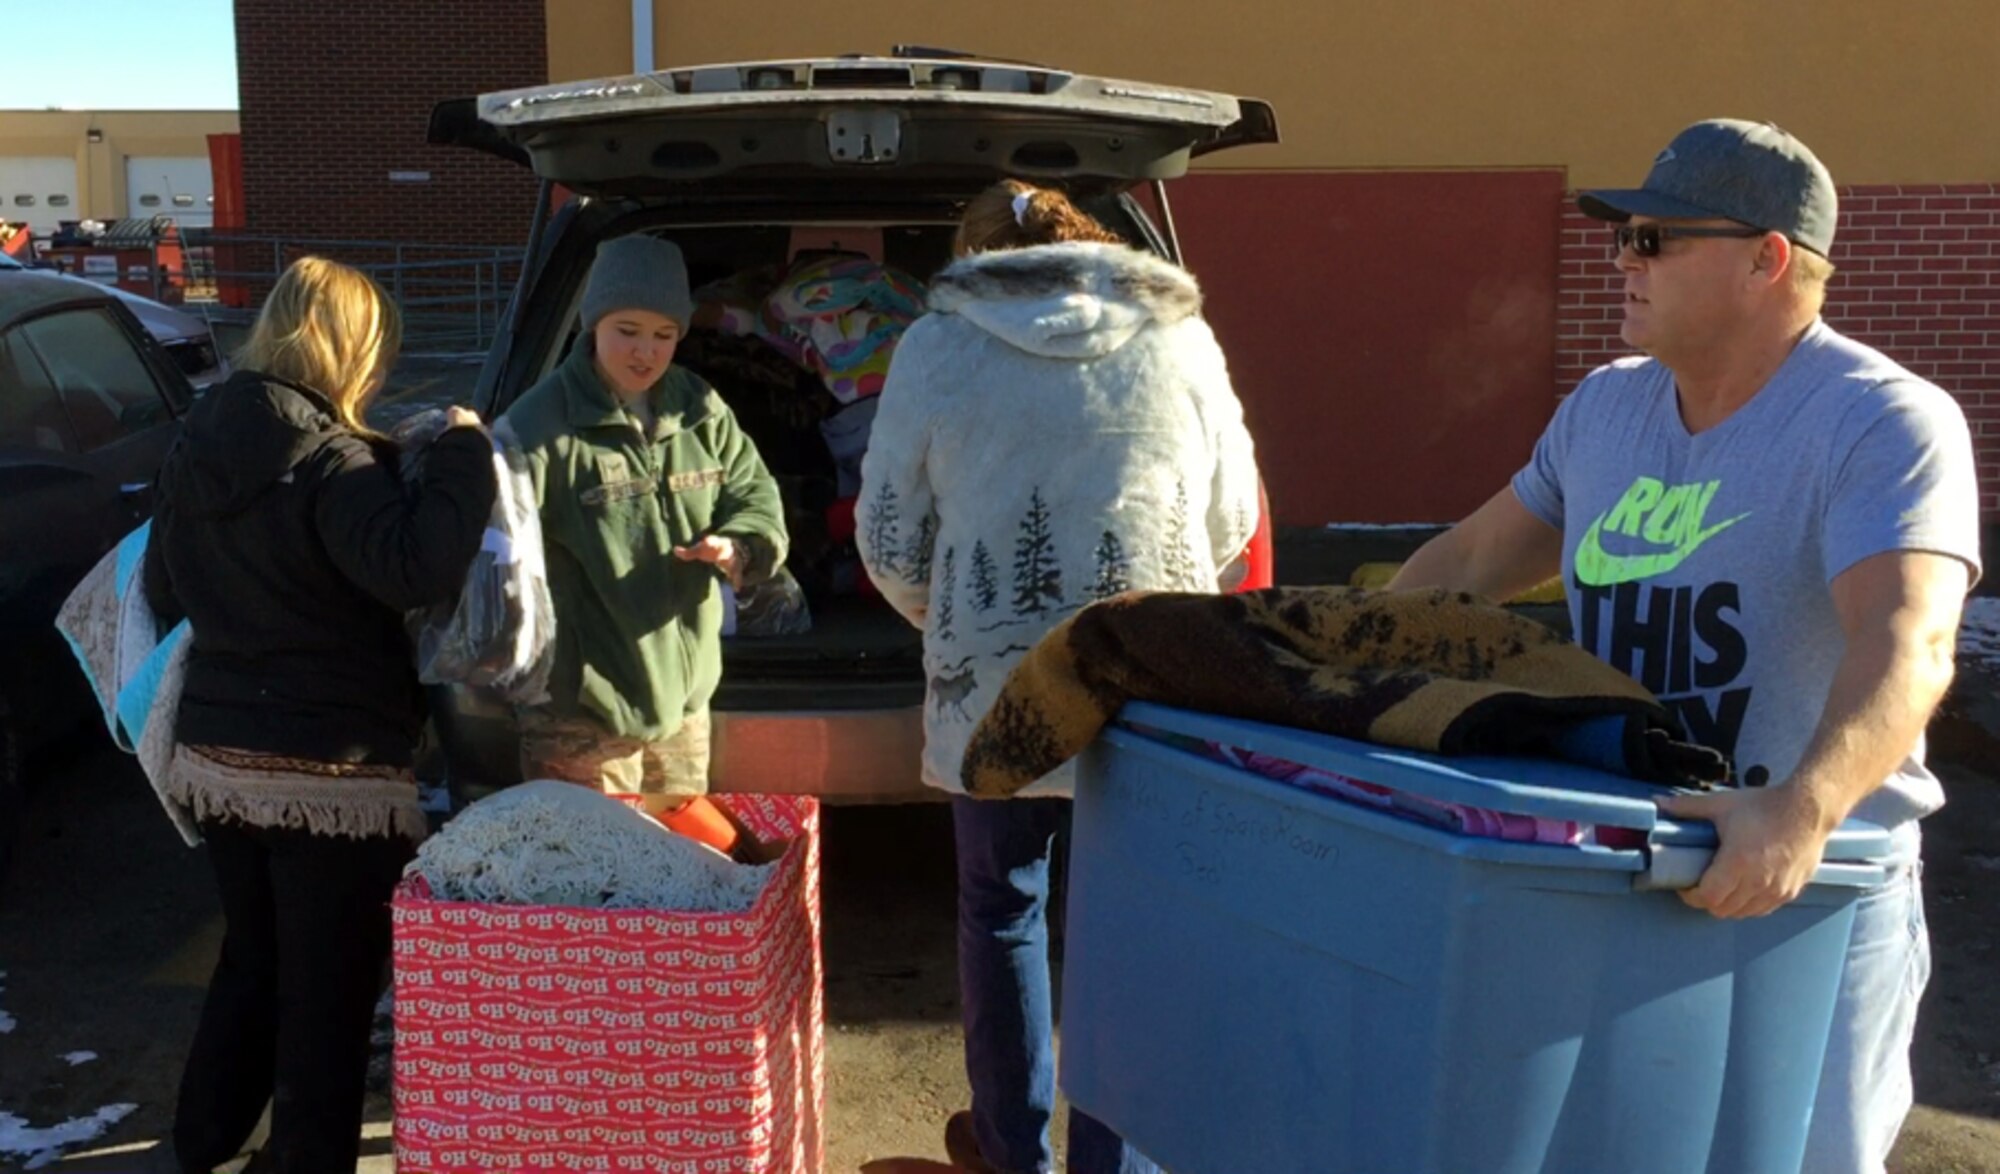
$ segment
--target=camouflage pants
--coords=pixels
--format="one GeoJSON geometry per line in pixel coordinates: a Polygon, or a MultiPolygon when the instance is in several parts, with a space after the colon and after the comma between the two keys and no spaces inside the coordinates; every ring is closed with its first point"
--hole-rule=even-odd
{"type": "Polygon", "coordinates": [[[655,812],[678,806],[680,800],[707,793],[710,756],[710,717],[706,710],[686,717],[677,732],[659,741],[617,736],[590,718],[555,719],[542,710],[519,710],[521,761],[524,779],[556,779],[593,787],[609,795],[641,795],[646,808],[655,812]]]}

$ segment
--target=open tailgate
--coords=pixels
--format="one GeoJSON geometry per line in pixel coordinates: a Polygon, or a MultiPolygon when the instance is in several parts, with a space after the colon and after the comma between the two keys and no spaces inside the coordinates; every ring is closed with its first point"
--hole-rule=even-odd
{"type": "Polygon", "coordinates": [[[1061,181],[1084,179],[1128,183],[1181,176],[1193,157],[1230,147],[1278,141],[1275,116],[1266,103],[1210,92],[1101,78],[1009,63],[889,58],[842,58],[696,67],[593,81],[560,83],[441,103],[432,113],[430,141],[465,146],[529,165],[539,176],[586,195],[630,195],[664,191],[695,180],[831,180],[858,175],[988,180],[1006,175],[1061,181]]]}

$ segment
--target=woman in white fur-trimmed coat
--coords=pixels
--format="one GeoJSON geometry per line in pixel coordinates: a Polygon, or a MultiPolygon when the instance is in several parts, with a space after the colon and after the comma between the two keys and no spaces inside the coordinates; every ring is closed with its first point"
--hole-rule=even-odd
{"type": "MultiPolygon", "coordinates": [[[[865,463],[858,522],[863,563],[886,599],[924,633],[926,675],[924,781],[953,794],[960,895],[959,961],[973,1108],[948,1122],[945,1142],[955,1164],[967,1170],[1043,1171],[1051,1168],[1049,1133],[1055,1094],[1046,918],[1049,861],[1054,839],[1067,823],[1072,768],[1064,767],[1012,801],[978,801],[961,793],[960,762],[971,732],[1022,655],[1065,617],[1096,600],[1130,589],[1217,591],[1233,585],[1260,514],[1260,490],[1253,448],[1217,342],[1202,318],[1200,288],[1185,270],[1128,246],[1059,193],[1008,180],[972,201],[957,234],[958,260],[933,281],[929,312],[901,340],[883,391],[865,463]]],[[[1152,1170],[1102,1124],[1073,1113],[1069,1133],[1070,1171],[1152,1170]]]]}

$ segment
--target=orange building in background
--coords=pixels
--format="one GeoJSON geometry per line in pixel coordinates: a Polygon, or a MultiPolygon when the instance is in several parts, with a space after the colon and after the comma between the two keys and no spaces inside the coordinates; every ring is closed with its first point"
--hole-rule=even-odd
{"type": "Polygon", "coordinates": [[[2000,39],[1990,0],[1935,0],[1916,6],[1828,0],[1809,6],[1689,0],[1668,10],[1560,4],[1322,5],[1174,0],[1089,5],[1048,0],[973,5],[887,0],[860,7],[778,2],[741,14],[683,0],[445,0],[317,6],[237,0],[247,214],[253,231],[329,222],[343,235],[519,243],[533,190],[501,164],[424,146],[421,125],[432,101],[473,92],[700,63],[868,52],[916,44],[1265,98],[1277,108],[1283,143],[1222,153],[1168,190],[1188,263],[1202,280],[1263,455],[1281,523],[1440,522],[1462,515],[1518,468],[1561,395],[1620,348],[1607,233],[1574,213],[1575,189],[1637,183],[1655,152],[1685,123],[1714,115],[1773,119],[1804,138],[1830,166],[1846,197],[1829,319],[1954,392],[1979,436],[1988,515],[2000,515],[2000,135],[2000,88],[1990,84],[2000,39]]]}

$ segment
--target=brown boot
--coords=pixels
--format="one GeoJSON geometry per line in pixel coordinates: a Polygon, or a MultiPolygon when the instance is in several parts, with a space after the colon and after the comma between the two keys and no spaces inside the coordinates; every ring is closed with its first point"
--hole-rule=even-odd
{"type": "Polygon", "coordinates": [[[945,1130],[945,1144],[949,1162],[940,1162],[930,1159],[903,1157],[884,1159],[867,1163],[860,1168],[860,1174],[1007,1174],[1000,1169],[985,1161],[978,1147],[970,1111],[961,1111],[950,1117],[945,1130]]]}
{"type": "Polygon", "coordinates": [[[980,1149],[975,1132],[973,1116],[970,1110],[960,1110],[948,1120],[945,1130],[945,1145],[947,1154],[956,1168],[976,1174],[1006,1174],[1006,1172],[986,1161],[980,1149]]]}

